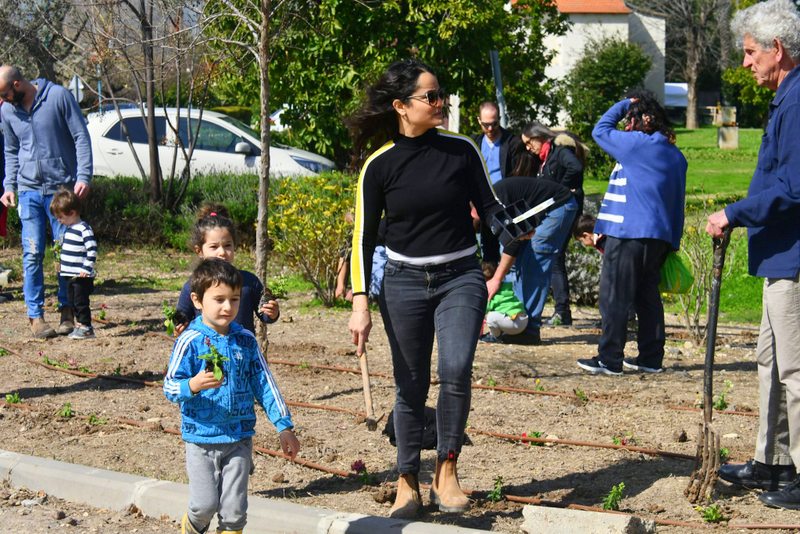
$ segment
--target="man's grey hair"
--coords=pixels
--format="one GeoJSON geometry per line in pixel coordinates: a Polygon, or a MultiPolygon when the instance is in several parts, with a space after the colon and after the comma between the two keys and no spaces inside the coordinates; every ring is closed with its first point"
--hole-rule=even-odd
{"type": "Polygon", "coordinates": [[[800,14],[794,3],[790,0],[768,0],[753,5],[736,13],[731,23],[731,30],[740,47],[745,36],[749,35],[764,49],[772,48],[774,39],[779,40],[795,62],[800,61],[800,14]]]}

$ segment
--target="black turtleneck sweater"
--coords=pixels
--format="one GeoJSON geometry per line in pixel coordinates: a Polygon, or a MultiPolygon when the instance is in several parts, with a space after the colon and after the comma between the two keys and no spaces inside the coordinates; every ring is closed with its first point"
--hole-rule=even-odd
{"type": "Polygon", "coordinates": [[[476,244],[470,213],[470,201],[474,204],[482,220],[502,208],[491,186],[491,182],[479,150],[471,139],[462,135],[434,128],[419,137],[411,138],[399,135],[372,154],[366,162],[359,177],[356,199],[356,214],[352,249],[351,280],[354,294],[365,293],[369,285],[371,262],[379,222],[383,212],[386,222],[385,244],[392,251],[411,257],[420,257],[446,254],[463,250],[476,244]]]}

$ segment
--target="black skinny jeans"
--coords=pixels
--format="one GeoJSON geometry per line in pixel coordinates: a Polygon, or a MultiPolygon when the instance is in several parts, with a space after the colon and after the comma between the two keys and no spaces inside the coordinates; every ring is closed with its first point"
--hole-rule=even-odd
{"type": "Polygon", "coordinates": [[[425,418],[424,410],[430,384],[433,341],[436,334],[438,349],[439,394],[436,415],[437,441],[437,457],[442,460],[459,454],[471,400],[471,369],[487,301],[486,283],[476,257],[472,255],[441,265],[416,266],[392,260],[386,263],[381,310],[391,349],[396,390],[394,413],[398,469],[401,474],[417,474],[420,469],[420,456],[425,418]]]}

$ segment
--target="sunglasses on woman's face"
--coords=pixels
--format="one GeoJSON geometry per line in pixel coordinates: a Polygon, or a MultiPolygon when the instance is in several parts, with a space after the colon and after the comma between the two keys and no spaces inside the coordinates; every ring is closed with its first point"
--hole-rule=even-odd
{"type": "Polygon", "coordinates": [[[440,100],[444,101],[448,96],[446,92],[443,88],[441,88],[434,90],[430,90],[421,95],[412,95],[407,98],[414,99],[422,101],[427,103],[428,105],[433,106],[437,104],[440,100]]]}

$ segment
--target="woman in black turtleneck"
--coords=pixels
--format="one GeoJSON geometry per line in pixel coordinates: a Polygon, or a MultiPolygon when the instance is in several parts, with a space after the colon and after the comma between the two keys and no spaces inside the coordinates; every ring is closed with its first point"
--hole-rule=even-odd
{"type": "Polygon", "coordinates": [[[430,67],[414,59],[394,63],[367,92],[365,104],[349,121],[357,157],[375,149],[363,165],[357,189],[351,272],[354,299],[349,328],[360,356],[372,327],[367,298],[372,254],[379,221],[384,213],[386,224],[385,247],[389,259],[385,269],[381,311],[391,348],[396,388],[394,418],[400,479],[391,517],[415,517],[421,506],[418,482],[425,402],[429,389],[432,346],[435,333],[438,343],[438,370],[440,389],[437,410],[437,460],[430,498],[442,511],[459,512],[467,509],[470,503],[459,487],[456,467],[470,404],[471,366],[486,306],[487,290],[476,254],[476,242],[470,215],[470,203],[474,204],[483,219],[502,208],[494,194],[480,151],[468,137],[437,129],[444,122],[446,95],[430,67]]]}

